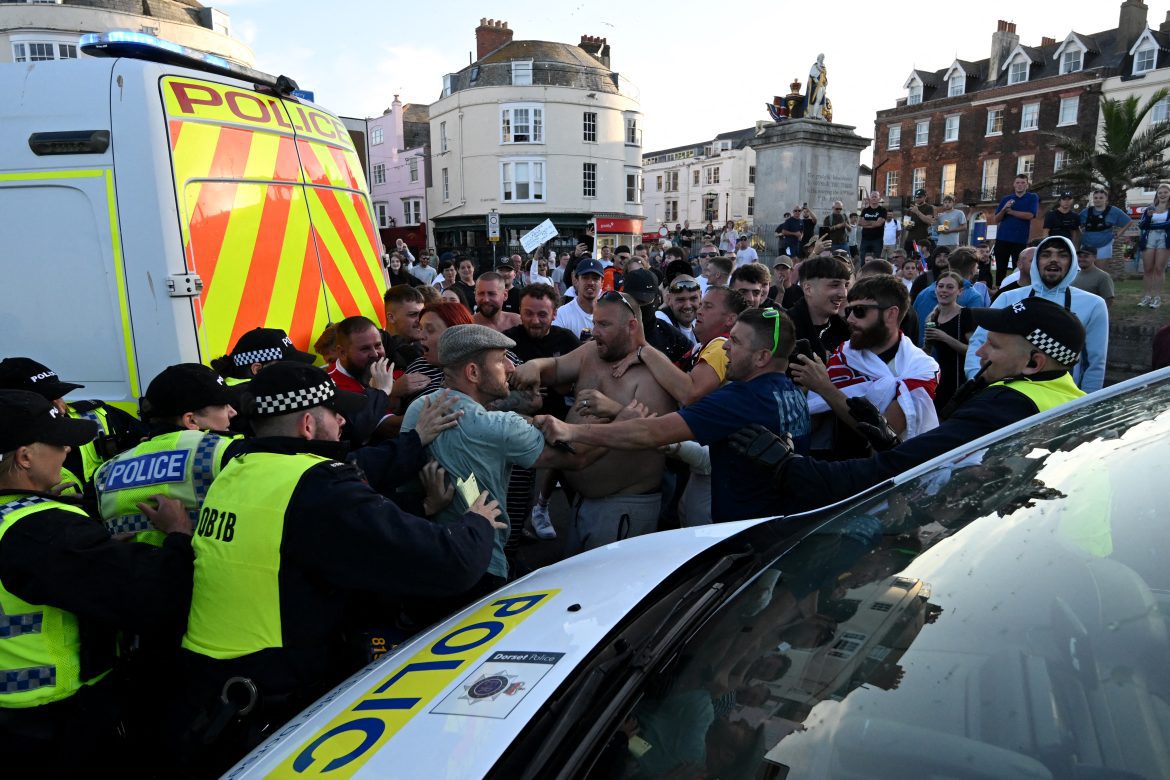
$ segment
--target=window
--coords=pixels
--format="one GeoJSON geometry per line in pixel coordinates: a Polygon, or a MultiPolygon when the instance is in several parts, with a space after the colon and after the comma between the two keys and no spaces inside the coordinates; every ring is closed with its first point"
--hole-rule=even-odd
{"type": "Polygon", "coordinates": [[[703,196],[703,203],[704,221],[713,222],[718,219],[718,194],[712,194],[703,196]]]}
{"type": "Polygon", "coordinates": [[[1019,155],[1017,159],[1017,175],[1024,175],[1031,179],[1035,168],[1035,156],[1030,154],[1028,155],[1019,155]]]}
{"type": "Polygon", "coordinates": [[[704,168],[704,181],[706,185],[718,184],[720,181],[720,166],[710,166],[704,168]]]}
{"type": "Polygon", "coordinates": [[[667,200],[665,203],[665,221],[670,222],[678,222],[678,200],[667,200]]]}
{"type": "Polygon", "coordinates": [[[1029,61],[1022,56],[1019,56],[1009,65],[1008,84],[1012,85],[1026,82],[1028,80],[1029,66],[1029,61]]]}
{"type": "Polygon", "coordinates": [[[441,152],[448,152],[448,142],[446,122],[444,121],[439,123],[440,149],[441,152]]]}
{"type": "Polygon", "coordinates": [[[749,166],[748,175],[748,184],[756,184],[756,166],[749,166]]]}
{"type": "Polygon", "coordinates": [[[1060,100],[1057,126],[1076,124],[1079,107],[1079,96],[1073,96],[1069,97],[1062,97],[1060,100]]]}
{"type": "Polygon", "coordinates": [[[583,196],[589,198],[593,198],[597,196],[597,164],[587,162],[583,164],[583,196]]]}
{"type": "Polygon", "coordinates": [[[524,202],[543,201],[545,197],[545,163],[543,159],[509,159],[500,163],[501,179],[501,200],[505,202],[524,202]]]}
{"type": "Polygon", "coordinates": [[[1021,109],[1021,121],[1020,132],[1030,131],[1038,129],[1039,123],[1039,113],[1040,103],[1032,103],[1024,104],[1021,109]]]}
{"type": "Polygon", "coordinates": [[[957,167],[956,162],[942,165],[940,180],[940,188],[939,190],[940,196],[953,195],[955,191],[957,167]]]}
{"type": "Polygon", "coordinates": [[[885,190],[887,197],[891,198],[899,196],[899,171],[888,171],[885,176],[885,190]]]}
{"type": "Polygon", "coordinates": [[[533,82],[533,60],[513,60],[511,63],[511,73],[512,85],[531,85],[533,82]]]}
{"type": "Polygon", "coordinates": [[[754,197],[749,196],[747,206],[747,216],[754,216],[754,197]]]}
{"type": "Polygon", "coordinates": [[[959,137],[960,115],[953,115],[945,117],[943,142],[952,142],[957,141],[959,137]]]}
{"type": "Polygon", "coordinates": [[[1002,134],[1003,126],[1003,108],[997,108],[993,109],[989,109],[987,114],[986,135],[998,135],[1002,134]]]}
{"type": "Polygon", "coordinates": [[[390,220],[388,204],[383,202],[376,202],[374,206],[379,228],[386,228],[390,227],[390,220]]]}
{"type": "Polygon", "coordinates": [[[990,159],[983,162],[981,185],[981,200],[992,200],[996,198],[999,169],[999,163],[998,159],[990,159]]]}
{"type": "Polygon", "coordinates": [[[956,73],[951,76],[948,87],[948,97],[962,96],[965,92],[965,84],[966,78],[965,74],[960,73],[956,73]]]}
{"type": "Polygon", "coordinates": [[[78,56],[76,44],[71,44],[42,41],[13,42],[13,61],[18,62],[28,62],[47,61],[67,59],[76,59],[78,56]]]}
{"type": "Polygon", "coordinates": [[[1056,150],[1054,157],[1053,168],[1054,173],[1059,171],[1066,167],[1068,163],[1068,153],[1064,150],[1056,150]]]}
{"type": "Polygon", "coordinates": [[[907,105],[915,105],[922,102],[923,94],[923,89],[921,83],[914,83],[908,88],[907,105]]]}
{"type": "Polygon", "coordinates": [[[501,143],[505,144],[518,143],[543,143],[543,108],[539,105],[514,104],[501,107],[501,143]]]}
{"type": "Polygon", "coordinates": [[[597,142],[597,112],[584,112],[583,117],[583,142],[597,142]]]}
{"type": "Polygon", "coordinates": [[[385,163],[375,163],[372,167],[373,183],[379,185],[384,184],[386,179],[385,174],[385,163]]]}
{"type": "Polygon", "coordinates": [[[656,191],[662,192],[663,188],[663,181],[664,177],[661,175],[656,176],[656,191]]]}
{"type": "Polygon", "coordinates": [[[445,97],[449,96],[453,92],[454,74],[446,74],[443,78],[443,87],[442,96],[445,97]]]}
{"type": "Polygon", "coordinates": [[[912,175],[912,182],[911,191],[912,193],[925,188],[926,182],[926,171],[925,167],[913,168],[912,175]]]}
{"type": "Polygon", "coordinates": [[[927,145],[929,138],[929,120],[921,120],[916,123],[915,130],[915,146],[923,146],[927,145]]]}
{"type": "Polygon", "coordinates": [[[901,134],[901,125],[893,125],[888,128],[887,145],[887,150],[896,150],[900,148],[901,134]]]}
{"type": "Polygon", "coordinates": [[[1153,69],[1156,61],[1156,48],[1151,45],[1147,45],[1137,51],[1134,59],[1133,74],[1143,73],[1153,69]]]}
{"type": "Polygon", "coordinates": [[[421,199],[417,198],[409,198],[403,200],[404,219],[404,224],[409,225],[417,225],[421,223],[421,199]]]}
{"type": "Polygon", "coordinates": [[[409,178],[410,182],[417,182],[419,177],[418,162],[418,157],[413,157],[408,160],[409,178]]]}
{"type": "Polygon", "coordinates": [[[677,192],[679,189],[679,178],[678,171],[669,171],[665,174],[666,178],[666,192],[677,192]]]}
{"type": "Polygon", "coordinates": [[[449,196],[450,192],[449,187],[449,177],[448,168],[443,168],[441,171],[441,176],[442,198],[443,202],[449,201],[449,196]]]}
{"type": "Polygon", "coordinates": [[[628,116],[625,119],[625,141],[626,145],[630,145],[641,146],[641,135],[637,123],[637,118],[628,116]]]}
{"type": "Polygon", "coordinates": [[[700,186],[700,171],[697,167],[693,172],[693,186],[700,186]]]}
{"type": "Polygon", "coordinates": [[[635,169],[626,169],[626,203],[641,203],[641,175],[639,171],[635,169]]]}
{"type": "Polygon", "coordinates": [[[1062,54],[1059,72],[1063,75],[1068,73],[1079,72],[1082,68],[1082,62],[1083,52],[1078,49],[1068,49],[1062,54]]]}
{"type": "Polygon", "coordinates": [[[379,126],[375,126],[371,131],[371,145],[381,145],[384,141],[384,133],[383,128],[379,126]]]}
{"type": "Polygon", "coordinates": [[[1150,114],[1151,120],[1151,124],[1158,124],[1167,121],[1170,117],[1170,97],[1161,100],[1152,107],[1150,114]]]}

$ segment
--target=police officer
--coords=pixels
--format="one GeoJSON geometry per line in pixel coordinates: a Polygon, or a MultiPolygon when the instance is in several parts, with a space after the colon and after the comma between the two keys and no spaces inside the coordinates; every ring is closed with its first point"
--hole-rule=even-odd
{"type": "Polygon", "coordinates": [[[112,541],[104,527],[76,504],[51,492],[61,480],[62,465],[71,449],[92,440],[99,428],[95,421],[69,418],[39,394],[18,390],[0,390],[0,748],[6,777],[62,777],[89,774],[98,766],[123,766],[110,760],[118,748],[119,715],[113,693],[114,629],[149,629],[182,621],[191,583],[190,521],[177,502],[159,497],[157,508],[144,504],[142,510],[167,537],[162,547],[112,541]]]}
{"type": "Polygon", "coordinates": [[[282,361],[262,368],[250,384],[255,399],[251,417],[258,437],[241,443],[241,453],[232,459],[208,490],[197,525],[195,582],[187,630],[182,642],[189,673],[188,696],[175,722],[182,727],[175,753],[203,774],[219,773],[271,731],[354,670],[342,663],[342,613],[354,594],[373,594],[390,598],[456,595],[473,586],[487,570],[498,523],[499,505],[483,492],[456,524],[442,526],[408,514],[366,484],[358,467],[345,463],[340,437],[343,414],[365,403],[361,395],[340,391],[320,368],[282,361]]]}
{"type": "Polygon", "coordinates": [[[237,415],[232,421],[231,430],[238,433],[251,434],[246,413],[250,396],[248,385],[253,376],[265,365],[282,360],[312,364],[316,361],[315,355],[297,349],[285,331],[281,329],[257,327],[245,333],[239,338],[229,354],[211,361],[211,367],[219,373],[236,394],[234,404],[237,415]]]}
{"type": "Polygon", "coordinates": [[[67,486],[61,491],[66,494],[92,496],[92,481],[94,472],[108,458],[134,445],[146,435],[146,427],[131,415],[115,407],[96,400],[63,401],[65,395],[85,386],[61,381],[56,373],[46,366],[26,357],[9,357],[0,362],[0,389],[18,389],[35,392],[54,404],[58,411],[73,419],[87,419],[97,424],[99,430],[93,440],[73,448],[66,460],[62,475],[67,486]]]}
{"type": "MultiPolygon", "coordinates": [[[[1026,298],[1005,308],[971,308],[975,324],[988,330],[987,342],[978,349],[982,367],[978,375],[958,390],[948,417],[936,428],[867,458],[834,462],[822,461],[794,454],[789,437],[778,437],[758,424],[742,429],[730,439],[732,447],[770,473],[781,504],[777,512],[785,514],[813,509],[856,494],[873,485],[996,430],[1085,395],[1074,383],[1069,370],[1078,363],[1086,332],[1077,316],[1056,303],[1036,297],[1026,298]]],[[[879,415],[875,426],[885,426],[879,415]]]]}
{"type": "Polygon", "coordinates": [[[160,494],[179,500],[194,520],[208,488],[226,460],[225,453],[233,438],[227,431],[236,412],[232,404],[235,397],[221,376],[208,367],[198,364],[178,364],[165,369],[151,381],[141,402],[140,413],[150,426],[151,437],[102,465],[95,474],[94,483],[99,513],[112,534],[134,533],[137,541],[160,544],[163,536],[150,528],[149,519],[138,510],[138,504],[151,495],[160,494]]]}

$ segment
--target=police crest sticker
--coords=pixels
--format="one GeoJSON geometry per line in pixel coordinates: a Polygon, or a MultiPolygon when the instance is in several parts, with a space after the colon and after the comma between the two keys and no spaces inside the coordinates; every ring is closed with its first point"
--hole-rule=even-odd
{"type": "Polygon", "coordinates": [[[482,664],[463,680],[441,701],[431,710],[432,714],[468,715],[501,719],[507,717],[527,694],[564,654],[558,653],[519,651],[499,651],[494,653],[482,664]]]}

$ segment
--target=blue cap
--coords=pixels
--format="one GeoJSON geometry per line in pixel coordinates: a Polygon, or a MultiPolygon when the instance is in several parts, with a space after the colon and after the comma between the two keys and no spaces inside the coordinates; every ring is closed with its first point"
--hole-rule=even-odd
{"type": "Polygon", "coordinates": [[[600,261],[595,259],[590,258],[582,261],[576,266],[575,275],[579,276],[592,273],[600,276],[604,276],[604,267],[600,261]]]}

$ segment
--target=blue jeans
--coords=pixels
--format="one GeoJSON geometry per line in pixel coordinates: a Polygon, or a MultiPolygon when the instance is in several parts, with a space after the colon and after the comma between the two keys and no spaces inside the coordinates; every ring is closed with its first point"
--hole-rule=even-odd
{"type": "Polygon", "coordinates": [[[874,239],[862,239],[859,246],[860,261],[864,262],[867,254],[872,254],[874,258],[881,258],[884,247],[882,238],[874,239]]]}

